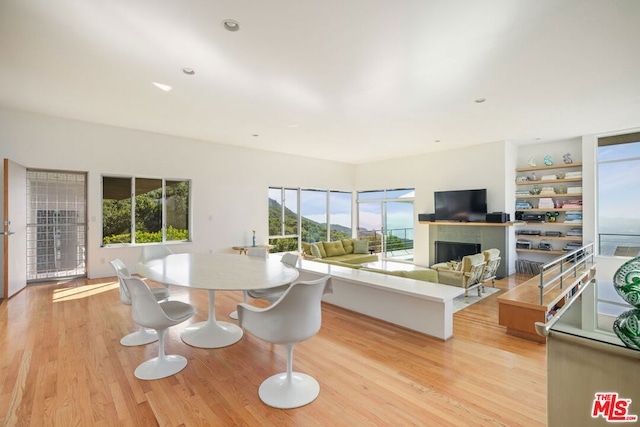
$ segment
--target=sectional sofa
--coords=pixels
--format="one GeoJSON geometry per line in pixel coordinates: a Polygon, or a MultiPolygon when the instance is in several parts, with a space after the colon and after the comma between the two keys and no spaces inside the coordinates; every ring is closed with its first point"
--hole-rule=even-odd
{"type": "Polygon", "coordinates": [[[434,283],[438,283],[438,274],[436,270],[430,269],[424,269],[409,271],[390,271],[362,266],[363,263],[373,262],[378,261],[378,256],[374,254],[369,254],[368,247],[368,241],[364,240],[349,239],[339,241],[308,243],[302,243],[303,255],[305,259],[328,264],[335,265],[383,274],[430,282],[434,283]]]}
{"type": "Polygon", "coordinates": [[[378,256],[374,254],[370,254],[368,248],[368,241],[355,239],[346,239],[328,242],[302,243],[303,254],[304,258],[319,262],[330,263],[359,264],[378,261],[378,256]]]}

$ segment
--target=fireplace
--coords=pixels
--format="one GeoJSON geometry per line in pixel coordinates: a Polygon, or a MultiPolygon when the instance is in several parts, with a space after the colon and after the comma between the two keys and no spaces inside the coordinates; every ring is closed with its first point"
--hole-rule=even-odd
{"type": "Polygon", "coordinates": [[[443,241],[435,241],[435,263],[447,262],[452,260],[461,261],[462,257],[479,253],[481,252],[481,245],[474,243],[455,242],[443,241]]]}

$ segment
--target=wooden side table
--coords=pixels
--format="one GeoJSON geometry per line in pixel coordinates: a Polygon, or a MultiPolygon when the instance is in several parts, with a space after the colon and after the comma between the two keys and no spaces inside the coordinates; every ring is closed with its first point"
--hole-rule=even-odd
{"type": "Polygon", "coordinates": [[[248,254],[247,253],[250,247],[266,248],[268,252],[269,251],[274,248],[275,248],[275,245],[259,245],[253,246],[249,245],[245,245],[243,246],[233,246],[232,249],[238,251],[240,255],[244,254],[248,254]]]}

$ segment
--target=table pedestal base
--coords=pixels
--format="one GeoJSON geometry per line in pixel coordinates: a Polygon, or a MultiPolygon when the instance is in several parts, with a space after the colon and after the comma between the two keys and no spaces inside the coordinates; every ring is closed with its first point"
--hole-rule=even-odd
{"type": "Polygon", "coordinates": [[[236,325],[228,322],[212,321],[207,321],[194,324],[184,329],[181,334],[181,338],[185,343],[195,347],[206,348],[215,348],[226,347],[239,341],[243,335],[243,330],[236,325]]]}
{"type": "Polygon", "coordinates": [[[215,314],[215,290],[209,290],[209,316],[207,321],[196,323],[184,329],[181,334],[181,338],[185,343],[195,347],[204,348],[215,348],[226,347],[239,341],[243,335],[243,330],[238,326],[229,322],[216,321],[215,314]]]}

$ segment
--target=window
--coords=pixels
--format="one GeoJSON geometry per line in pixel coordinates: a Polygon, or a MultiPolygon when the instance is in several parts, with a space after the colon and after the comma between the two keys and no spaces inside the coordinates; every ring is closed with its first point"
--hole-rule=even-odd
{"type": "Polygon", "coordinates": [[[189,231],[189,194],[190,182],[186,180],[169,180],[153,178],[117,177],[102,176],[103,230],[102,245],[166,242],[171,241],[186,241],[190,240],[189,231]]]}
{"type": "Polygon", "coordinates": [[[602,138],[598,139],[598,219],[599,253],[603,255],[617,255],[634,257],[640,255],[640,218],[637,214],[640,210],[640,176],[637,172],[640,167],[640,133],[635,133],[602,138]]]}
{"type": "Polygon", "coordinates": [[[275,247],[272,252],[294,251],[299,249],[301,242],[313,242],[331,240],[347,239],[352,237],[352,229],[351,225],[352,217],[351,210],[352,196],[351,192],[308,189],[298,189],[271,187],[269,191],[269,243],[275,247]]]}
{"type": "Polygon", "coordinates": [[[415,192],[413,188],[399,189],[364,191],[358,193],[358,238],[369,240],[369,248],[377,252],[382,252],[385,258],[390,258],[409,261],[413,259],[414,221],[414,213],[413,204],[415,196],[415,192]]]}
{"type": "Polygon", "coordinates": [[[298,225],[299,221],[298,212],[298,189],[274,188],[269,188],[269,244],[276,247],[270,252],[282,252],[298,250],[299,246],[298,241],[298,225]]]}

